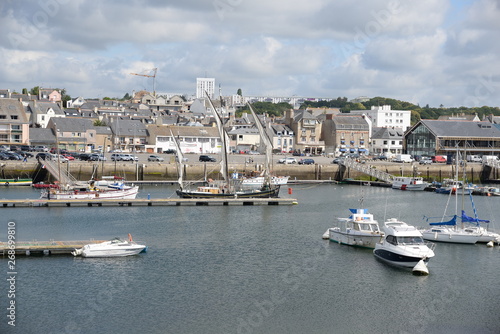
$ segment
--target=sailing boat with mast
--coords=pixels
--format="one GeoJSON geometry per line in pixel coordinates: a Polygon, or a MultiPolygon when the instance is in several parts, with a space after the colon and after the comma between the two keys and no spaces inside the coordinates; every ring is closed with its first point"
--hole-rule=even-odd
{"type": "MultiPolygon", "coordinates": [[[[229,138],[223,127],[222,121],[221,117],[206,92],[208,100],[213,111],[222,145],[221,156],[221,170],[222,180],[207,180],[204,185],[198,187],[194,190],[190,190],[185,187],[183,179],[184,169],[184,163],[180,146],[176,138],[172,134],[178,155],[177,159],[179,171],[179,188],[176,192],[180,198],[263,198],[278,197],[280,188],[279,185],[271,185],[268,177],[260,189],[243,189],[241,179],[233,178],[229,178],[228,157],[229,138]]],[[[270,157],[266,157],[266,169],[269,170],[270,157]]],[[[271,151],[272,147],[268,148],[266,142],[266,152],[271,151]]]]}
{"type": "MultiPolygon", "coordinates": [[[[457,192],[449,193],[448,201],[445,208],[445,213],[452,195],[455,195],[455,213],[450,220],[445,220],[444,215],[440,221],[430,223],[431,227],[432,228],[422,231],[423,238],[432,241],[467,244],[474,244],[479,241],[483,233],[478,231],[465,229],[457,225],[458,211],[458,201],[457,192]]],[[[456,162],[456,166],[455,181],[458,181],[458,170],[460,157],[457,145],[456,162]]],[[[423,216],[428,220],[433,218],[423,216]]]]}

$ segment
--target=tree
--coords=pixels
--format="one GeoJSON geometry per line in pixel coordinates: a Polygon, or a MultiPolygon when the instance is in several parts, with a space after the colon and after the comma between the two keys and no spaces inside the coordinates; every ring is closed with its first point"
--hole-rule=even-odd
{"type": "Polygon", "coordinates": [[[97,119],[93,122],[94,127],[95,126],[106,126],[106,123],[104,121],[97,119]]]}
{"type": "Polygon", "coordinates": [[[122,99],[123,100],[130,100],[131,98],[131,97],[128,92],[127,92],[122,99]]]}
{"type": "Polygon", "coordinates": [[[23,88],[22,90],[22,94],[25,95],[29,94],[28,93],[28,92],[27,88],[23,88]]]}
{"type": "Polygon", "coordinates": [[[38,86],[33,87],[30,91],[30,94],[33,95],[39,96],[37,95],[39,95],[40,87],[38,86]]]}
{"type": "Polygon", "coordinates": [[[237,95],[242,96],[242,91],[240,87],[237,91],[237,95]]]}

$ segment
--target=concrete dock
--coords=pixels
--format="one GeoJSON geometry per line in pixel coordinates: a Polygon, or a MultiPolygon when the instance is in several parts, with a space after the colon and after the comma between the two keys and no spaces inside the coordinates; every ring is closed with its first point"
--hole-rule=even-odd
{"type": "MultiPolygon", "coordinates": [[[[26,241],[16,242],[14,251],[16,255],[24,255],[28,256],[33,255],[70,255],[75,249],[82,248],[84,245],[103,242],[106,240],[95,240],[73,241],[56,241],[52,240],[48,241],[26,241]]],[[[9,248],[7,242],[0,242],[0,254],[7,257],[9,248]]]]}
{"type": "Polygon", "coordinates": [[[6,208],[23,207],[82,207],[125,206],[186,206],[242,206],[265,205],[294,205],[298,203],[296,199],[290,198],[262,198],[232,199],[190,199],[168,198],[162,199],[102,199],[62,200],[30,199],[0,199],[0,207],[6,208]]]}

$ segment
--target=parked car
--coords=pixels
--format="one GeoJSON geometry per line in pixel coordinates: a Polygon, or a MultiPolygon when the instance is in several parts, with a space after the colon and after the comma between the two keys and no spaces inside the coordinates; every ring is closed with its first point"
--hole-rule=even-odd
{"type": "Polygon", "coordinates": [[[114,161],[130,161],[131,159],[132,158],[124,154],[120,153],[113,153],[111,156],[111,160],[114,161]]]}
{"type": "Polygon", "coordinates": [[[168,149],[164,151],[163,152],[163,153],[168,154],[176,154],[176,150],[172,149],[168,149]]]}
{"type": "Polygon", "coordinates": [[[150,161],[163,162],[164,160],[165,159],[157,155],[149,155],[147,160],[150,161]]]}
{"type": "Polygon", "coordinates": [[[0,160],[9,160],[9,156],[6,154],[4,153],[6,152],[0,152],[0,160]]]}
{"type": "Polygon", "coordinates": [[[42,145],[39,145],[35,146],[35,151],[40,152],[47,152],[49,151],[47,147],[42,145]]]}
{"type": "Polygon", "coordinates": [[[311,165],[315,163],[316,162],[312,159],[307,158],[305,159],[300,159],[298,163],[298,164],[305,165],[311,165]]]}
{"type": "Polygon", "coordinates": [[[80,159],[78,160],[84,161],[88,161],[90,157],[90,154],[86,153],[81,153],[83,154],[80,154],[78,158],[80,159]]]}
{"type": "Polygon", "coordinates": [[[88,161],[106,161],[107,159],[104,155],[96,153],[91,153],[93,154],[90,154],[88,161]]]}
{"type": "Polygon", "coordinates": [[[419,161],[419,164],[424,165],[428,164],[432,164],[432,159],[429,157],[424,157],[426,156],[422,157],[421,157],[419,161]]]}
{"type": "Polygon", "coordinates": [[[384,161],[388,160],[387,157],[388,156],[383,155],[379,155],[374,157],[373,156],[373,160],[377,160],[384,161]]]}
{"type": "Polygon", "coordinates": [[[341,158],[337,157],[338,158],[334,158],[332,162],[332,164],[339,164],[341,160],[341,158]]]}
{"type": "Polygon", "coordinates": [[[216,162],[217,160],[215,158],[208,155],[200,155],[199,160],[201,162],[216,162]]]}
{"type": "Polygon", "coordinates": [[[75,159],[75,157],[69,154],[64,154],[62,155],[70,161],[74,161],[75,159]]]}
{"type": "Polygon", "coordinates": [[[6,154],[9,158],[9,160],[23,160],[24,157],[19,154],[15,152],[9,151],[3,153],[6,154]]]}
{"type": "Polygon", "coordinates": [[[51,160],[53,157],[53,155],[47,152],[43,152],[39,153],[35,156],[38,161],[38,159],[43,160],[51,160]]]}
{"type": "Polygon", "coordinates": [[[137,161],[140,159],[136,156],[131,154],[123,154],[124,157],[126,161],[137,161]]]}
{"type": "Polygon", "coordinates": [[[283,164],[296,164],[297,162],[296,158],[291,157],[287,157],[285,158],[280,159],[279,158],[278,163],[283,164]]]}
{"type": "Polygon", "coordinates": [[[21,151],[30,152],[34,151],[34,147],[29,145],[21,145],[20,148],[21,151]]]}

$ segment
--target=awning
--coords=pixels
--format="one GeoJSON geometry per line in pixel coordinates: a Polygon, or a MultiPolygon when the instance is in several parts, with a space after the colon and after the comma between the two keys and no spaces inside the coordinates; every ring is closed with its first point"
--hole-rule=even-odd
{"type": "Polygon", "coordinates": [[[363,148],[359,148],[361,149],[357,149],[361,152],[365,152],[367,150],[363,148]]]}
{"type": "Polygon", "coordinates": [[[352,148],[351,147],[350,152],[356,152],[356,149],[352,148]]]}
{"type": "Polygon", "coordinates": [[[344,148],[340,148],[339,150],[340,152],[344,152],[347,150],[344,148]]]}

